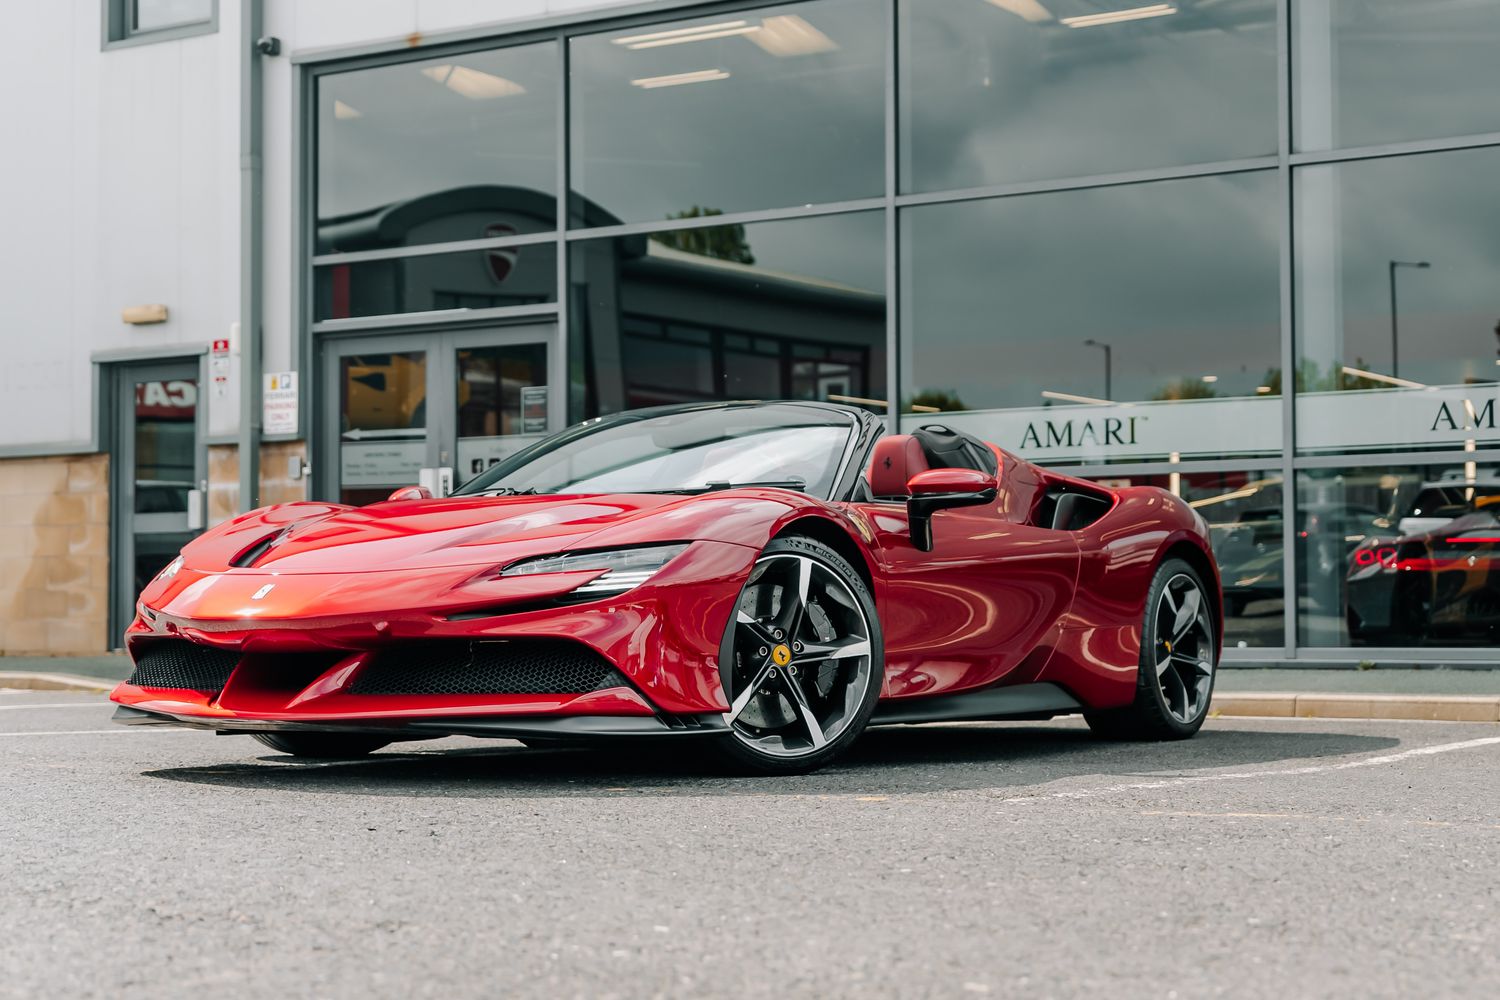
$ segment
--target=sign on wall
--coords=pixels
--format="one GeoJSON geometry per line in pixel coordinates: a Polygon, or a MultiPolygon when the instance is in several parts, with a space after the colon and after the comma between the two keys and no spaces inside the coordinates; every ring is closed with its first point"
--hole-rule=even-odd
{"type": "MultiPolygon", "coordinates": [[[[1277,395],[1094,405],[1074,405],[903,415],[901,425],[905,431],[928,423],[940,423],[975,434],[1021,456],[1041,462],[1152,461],[1175,455],[1181,459],[1280,454],[1282,443],[1281,399],[1277,395]]],[[[1500,383],[1403,387],[1300,394],[1296,401],[1296,446],[1303,452],[1340,452],[1439,447],[1500,446],[1500,383]]]]}
{"type": "Polygon", "coordinates": [[[296,371],[264,374],[262,408],[262,433],[269,435],[295,434],[298,429],[298,388],[296,371]]]}

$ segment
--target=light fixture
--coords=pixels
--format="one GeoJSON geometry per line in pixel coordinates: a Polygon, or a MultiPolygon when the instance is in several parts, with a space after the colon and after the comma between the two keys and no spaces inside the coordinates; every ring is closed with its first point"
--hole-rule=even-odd
{"type": "Polygon", "coordinates": [[[1426,384],[1411,380],[1347,366],[1341,366],[1342,373],[1358,378],[1362,378],[1384,383],[1394,386],[1412,388],[1429,388],[1426,384]]]}
{"type": "Polygon", "coordinates": [[[1040,394],[1044,398],[1052,400],[1085,404],[1107,406],[1117,405],[1113,401],[1094,397],[1051,390],[1042,390],[1040,394]]]}
{"type": "Polygon", "coordinates": [[[745,20],[735,20],[641,34],[617,37],[611,40],[614,44],[634,49],[643,49],[759,32],[762,26],[752,24],[745,20]]]}
{"type": "Polygon", "coordinates": [[[1166,2],[1140,7],[1060,18],[1061,23],[1071,28],[1083,28],[1170,15],[1178,12],[1178,8],[1166,2]]]}
{"type": "Polygon", "coordinates": [[[1255,392],[1262,395],[1271,393],[1273,387],[1266,385],[1260,385],[1255,388],[1255,392]]]}
{"type": "Polygon", "coordinates": [[[1036,0],[986,0],[992,5],[1021,17],[1029,22],[1037,23],[1051,20],[1053,15],[1036,0]]]}
{"type": "Polygon", "coordinates": [[[440,64],[421,68],[420,72],[428,78],[469,99],[484,100],[526,94],[525,88],[518,83],[496,75],[457,64],[440,64]]]}
{"type": "Polygon", "coordinates": [[[572,600],[587,600],[622,593],[646,582],[675,557],[688,547],[688,543],[672,543],[624,549],[569,553],[526,559],[506,566],[499,575],[503,577],[528,576],[543,574],[592,571],[600,574],[568,593],[572,600]]]}
{"type": "Polygon", "coordinates": [[[801,56],[837,50],[839,46],[828,36],[798,15],[775,15],[763,19],[759,29],[748,36],[750,40],[769,54],[779,57],[801,56]]]}
{"type": "Polygon", "coordinates": [[[646,89],[653,89],[726,79],[732,75],[727,71],[720,69],[710,69],[653,77],[635,79],[631,81],[632,85],[646,89]]]}
{"type": "Polygon", "coordinates": [[[363,117],[362,112],[341,100],[334,100],[334,115],[337,120],[355,120],[363,117]]]}
{"type": "Polygon", "coordinates": [[[1207,384],[1215,384],[1218,380],[1218,375],[1203,375],[1201,381],[1207,384]]]}

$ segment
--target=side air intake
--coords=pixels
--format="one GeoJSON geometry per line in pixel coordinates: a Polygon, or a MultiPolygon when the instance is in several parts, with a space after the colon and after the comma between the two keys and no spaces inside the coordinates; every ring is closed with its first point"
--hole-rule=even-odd
{"type": "Polygon", "coordinates": [[[197,644],[183,640],[166,640],[152,643],[136,656],[134,670],[126,683],[146,688],[180,689],[196,691],[215,696],[222,690],[240,659],[240,653],[197,644]]]}

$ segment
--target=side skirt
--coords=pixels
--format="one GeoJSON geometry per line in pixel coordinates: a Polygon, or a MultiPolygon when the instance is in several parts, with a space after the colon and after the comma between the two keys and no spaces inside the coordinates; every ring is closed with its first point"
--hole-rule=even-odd
{"type": "Polygon", "coordinates": [[[951,721],[983,721],[1013,719],[1043,719],[1081,711],[1084,706],[1059,686],[1044,681],[956,694],[894,700],[880,703],[869,723],[870,726],[951,721]]]}

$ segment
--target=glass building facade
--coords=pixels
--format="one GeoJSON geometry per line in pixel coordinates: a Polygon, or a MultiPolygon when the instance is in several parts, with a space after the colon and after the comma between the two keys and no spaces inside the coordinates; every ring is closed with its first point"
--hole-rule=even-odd
{"type": "Polygon", "coordinates": [[[315,63],[307,69],[307,338],[327,404],[315,446],[339,457],[322,467],[321,492],[363,499],[429,465],[456,466],[458,482],[549,427],[635,406],[724,398],[819,398],[872,408],[898,429],[940,422],[978,434],[1026,458],[1114,484],[1157,484],[1182,496],[1209,520],[1225,584],[1228,656],[1254,660],[1488,659],[1500,637],[1500,428],[1500,74],[1500,2],[1485,0],[806,0],[790,3],[717,3],[586,21],[404,54],[315,63]]]}

